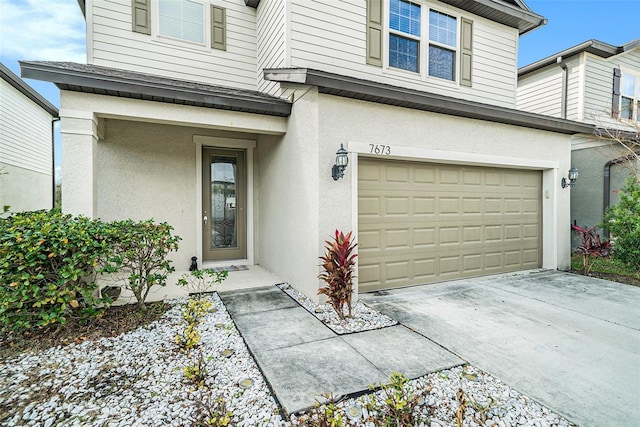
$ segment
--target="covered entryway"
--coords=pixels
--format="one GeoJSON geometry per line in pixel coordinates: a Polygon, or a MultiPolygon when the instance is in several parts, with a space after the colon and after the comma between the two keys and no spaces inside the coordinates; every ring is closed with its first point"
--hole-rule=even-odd
{"type": "Polygon", "coordinates": [[[379,289],[400,287],[431,282],[541,267],[541,232],[542,228],[541,195],[542,175],[541,171],[360,158],[358,168],[359,291],[364,292],[379,289]]]}

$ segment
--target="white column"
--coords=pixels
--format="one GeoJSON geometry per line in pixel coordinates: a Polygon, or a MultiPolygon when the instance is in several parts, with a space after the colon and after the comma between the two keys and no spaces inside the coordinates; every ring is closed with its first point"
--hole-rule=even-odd
{"type": "Polygon", "coordinates": [[[61,96],[63,107],[60,111],[61,123],[62,155],[62,209],[64,213],[87,216],[93,218],[97,216],[96,160],[96,154],[98,138],[98,121],[93,112],[72,110],[64,107],[64,98],[61,96]]]}

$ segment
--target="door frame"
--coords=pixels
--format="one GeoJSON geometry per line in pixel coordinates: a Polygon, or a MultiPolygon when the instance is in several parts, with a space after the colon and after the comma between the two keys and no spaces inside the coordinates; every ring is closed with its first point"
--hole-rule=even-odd
{"type": "Polygon", "coordinates": [[[227,264],[231,261],[241,261],[249,265],[254,265],[254,160],[254,152],[256,145],[256,140],[250,140],[194,135],[193,139],[195,151],[195,155],[196,213],[196,239],[198,263],[199,267],[203,266],[203,234],[202,212],[203,212],[202,189],[202,151],[203,147],[217,149],[228,149],[245,150],[246,174],[246,259],[240,260],[207,261],[208,264],[216,263],[227,264]]]}

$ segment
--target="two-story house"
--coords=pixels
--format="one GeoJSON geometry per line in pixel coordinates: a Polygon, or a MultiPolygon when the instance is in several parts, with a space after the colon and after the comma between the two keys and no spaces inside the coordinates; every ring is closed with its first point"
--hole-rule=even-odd
{"type": "Polygon", "coordinates": [[[8,205],[9,212],[18,212],[53,208],[55,187],[53,156],[53,122],[58,118],[58,109],[49,102],[7,67],[0,63],[0,216],[8,205]]]}
{"type": "MultiPolygon", "coordinates": [[[[579,170],[579,182],[571,191],[571,220],[579,225],[593,227],[602,222],[604,211],[618,200],[618,190],[623,187],[627,176],[640,173],[637,156],[629,155],[633,149],[639,149],[640,111],[640,39],[621,46],[615,46],[595,40],[590,40],[521,68],[518,72],[518,83],[517,108],[528,111],[593,124],[597,129],[591,134],[577,134],[572,137],[572,165],[579,170]]],[[[574,235],[574,245],[578,243],[578,237],[574,235]]]]}
{"type": "Polygon", "coordinates": [[[266,267],[315,299],[322,248],[335,229],[354,230],[358,245],[358,288],[364,291],[541,267],[553,269],[569,267],[569,194],[559,186],[571,164],[571,134],[591,133],[592,125],[516,110],[518,36],[545,23],[520,0],[366,0],[79,0],[87,21],[87,64],[22,61],[22,75],[55,83],[60,88],[64,170],[63,210],[105,219],[150,217],[171,223],[183,240],[175,261],[179,269],[187,270],[191,255],[205,261],[238,260],[266,267]],[[341,146],[348,152],[346,170],[336,165],[341,146]]]}

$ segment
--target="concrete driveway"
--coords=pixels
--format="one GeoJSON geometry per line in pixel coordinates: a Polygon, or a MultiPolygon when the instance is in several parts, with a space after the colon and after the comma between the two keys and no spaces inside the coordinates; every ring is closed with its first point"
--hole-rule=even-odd
{"type": "Polygon", "coordinates": [[[582,426],[623,426],[640,425],[640,288],[551,270],[455,281],[359,295],[363,301],[437,343],[472,364],[495,376],[516,389],[582,426]]]}

